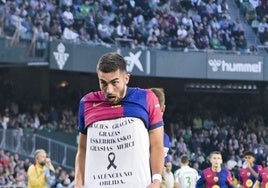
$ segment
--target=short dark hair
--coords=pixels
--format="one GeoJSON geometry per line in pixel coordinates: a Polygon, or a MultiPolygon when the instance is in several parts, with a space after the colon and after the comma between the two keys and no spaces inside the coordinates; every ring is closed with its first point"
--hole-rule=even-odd
{"type": "Polygon", "coordinates": [[[212,155],[216,154],[217,155],[222,155],[220,151],[214,151],[210,153],[209,157],[211,160],[212,155]]]}
{"type": "Polygon", "coordinates": [[[247,156],[251,156],[255,158],[255,157],[254,153],[250,151],[246,151],[245,153],[244,151],[243,157],[247,156]]]}
{"type": "Polygon", "coordinates": [[[96,68],[97,72],[100,71],[106,73],[114,72],[118,70],[122,71],[126,71],[126,62],[122,56],[117,53],[113,52],[109,52],[109,53],[104,54],[99,60],[96,68]]]}
{"type": "Polygon", "coordinates": [[[163,91],[159,88],[150,88],[150,90],[152,90],[157,97],[159,101],[161,107],[165,105],[165,95],[163,91]]]}
{"type": "Polygon", "coordinates": [[[189,163],[189,159],[187,155],[182,155],[181,158],[181,163],[184,164],[185,164],[189,163]]]}

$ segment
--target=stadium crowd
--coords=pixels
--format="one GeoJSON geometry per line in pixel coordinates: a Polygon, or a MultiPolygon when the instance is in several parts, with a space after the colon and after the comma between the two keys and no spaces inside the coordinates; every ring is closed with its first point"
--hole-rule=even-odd
{"type": "Polygon", "coordinates": [[[268,2],[266,1],[255,1],[252,0],[248,1],[244,1],[238,2],[239,6],[240,8],[241,6],[241,10],[247,19],[247,20],[252,27],[255,32],[260,40],[261,43],[265,45],[267,45],[268,39],[268,14],[268,2]]]}
{"type": "MultiPolygon", "coordinates": [[[[19,154],[13,154],[9,151],[5,151],[1,149],[0,152],[0,187],[7,187],[22,188],[26,188],[27,186],[27,171],[30,166],[30,165],[34,163],[34,161],[28,158],[24,158],[24,159],[19,156],[19,154]]],[[[74,179],[74,171],[69,172],[60,166],[55,167],[55,172],[56,182],[54,187],[61,188],[71,186],[72,183],[74,179]]]]}
{"type": "MultiPolygon", "coordinates": [[[[62,111],[59,114],[54,107],[49,108],[49,109],[46,113],[43,109],[40,105],[35,103],[31,106],[31,110],[21,113],[21,111],[18,104],[12,102],[1,112],[0,119],[0,129],[18,130],[18,134],[25,135],[26,130],[27,131],[33,132],[37,130],[56,131],[61,131],[64,133],[62,134],[76,131],[76,126],[77,116],[72,113],[67,107],[62,111]]],[[[27,187],[27,171],[30,165],[34,163],[34,159],[19,154],[18,152],[12,153],[12,151],[4,150],[0,147],[0,187],[11,187],[22,188],[27,187]]],[[[71,187],[74,179],[74,170],[67,169],[60,165],[55,165],[55,172],[56,182],[53,187],[60,188],[67,187],[71,187]]]]}
{"type": "MultiPolygon", "coordinates": [[[[89,44],[118,45],[132,47],[149,47],[161,49],[184,49],[199,50],[204,49],[227,50],[248,52],[250,47],[248,47],[244,29],[239,18],[231,18],[228,4],[226,0],[193,0],[189,1],[167,0],[90,0],[32,0],[28,1],[20,0],[0,0],[0,36],[9,36],[13,45],[20,41],[27,41],[36,42],[36,47],[40,49],[45,48],[48,41],[61,40],[75,42],[81,42],[89,44]]],[[[267,9],[265,0],[259,0],[260,5],[259,19],[267,17],[267,9]]]]}

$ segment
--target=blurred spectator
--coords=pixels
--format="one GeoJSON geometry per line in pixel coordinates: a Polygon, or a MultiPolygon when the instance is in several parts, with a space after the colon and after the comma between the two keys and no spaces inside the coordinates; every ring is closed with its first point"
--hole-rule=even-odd
{"type": "Polygon", "coordinates": [[[226,48],[219,39],[219,38],[215,32],[210,40],[210,44],[212,49],[219,50],[226,50],[226,48]]]}
{"type": "Polygon", "coordinates": [[[35,38],[36,41],[39,49],[45,49],[48,44],[49,38],[49,33],[44,31],[43,28],[42,24],[40,23],[36,23],[35,27],[33,29],[34,34],[35,38]]]}
{"type": "Polygon", "coordinates": [[[230,159],[226,162],[226,166],[228,170],[233,170],[234,167],[238,165],[237,161],[235,160],[235,156],[233,155],[231,155],[230,159]]]}
{"type": "Polygon", "coordinates": [[[177,35],[176,46],[179,47],[185,47],[186,42],[186,38],[188,34],[187,30],[186,30],[184,25],[179,25],[177,31],[177,35]]]}
{"type": "Polygon", "coordinates": [[[6,107],[5,112],[3,116],[2,123],[3,129],[7,129],[10,121],[9,113],[9,109],[7,108],[6,107]]]}
{"type": "Polygon", "coordinates": [[[228,18],[229,19],[231,19],[229,11],[229,7],[227,2],[228,1],[224,0],[222,2],[218,4],[217,10],[219,17],[223,17],[224,16],[228,18]]]}
{"type": "Polygon", "coordinates": [[[116,33],[116,37],[123,38],[128,36],[128,31],[126,26],[121,22],[119,22],[117,27],[115,29],[116,33]]]}
{"type": "Polygon", "coordinates": [[[207,4],[206,5],[206,13],[209,18],[211,18],[217,14],[217,5],[216,5],[214,0],[209,0],[207,4]]]}
{"type": "Polygon", "coordinates": [[[191,18],[190,16],[189,18],[188,12],[187,12],[183,14],[181,22],[183,26],[185,26],[186,29],[189,33],[189,31],[193,31],[193,22],[191,18]]]}
{"type": "Polygon", "coordinates": [[[63,28],[70,26],[74,24],[74,17],[72,11],[71,13],[71,8],[69,5],[67,8],[66,6],[66,10],[62,13],[62,16],[63,28]]]}
{"type": "Polygon", "coordinates": [[[54,41],[60,39],[61,39],[62,34],[62,30],[61,26],[59,22],[56,18],[52,18],[52,21],[50,25],[49,33],[50,41],[54,41]]]}
{"type": "Polygon", "coordinates": [[[73,1],[71,0],[59,0],[59,3],[60,7],[71,7],[73,5],[73,1]]]}
{"type": "Polygon", "coordinates": [[[266,21],[266,18],[263,18],[261,22],[260,22],[258,26],[258,30],[257,30],[260,40],[263,44],[266,42],[267,42],[267,37],[268,39],[267,35],[268,25],[266,21]]]}
{"type": "Polygon", "coordinates": [[[236,39],[236,46],[239,51],[244,52],[248,52],[247,40],[246,40],[244,35],[240,35],[238,39],[236,39]]]}
{"type": "Polygon", "coordinates": [[[234,36],[232,36],[232,34],[230,30],[229,29],[225,29],[223,33],[222,32],[222,37],[224,46],[226,46],[227,50],[229,50],[233,51],[234,48],[236,51],[237,47],[237,42],[234,36]]]}
{"type": "Polygon", "coordinates": [[[159,47],[160,45],[158,41],[158,39],[155,32],[151,32],[153,33],[149,34],[149,36],[147,40],[147,46],[152,47],[159,47]]]}
{"type": "Polygon", "coordinates": [[[57,111],[56,110],[52,105],[50,108],[50,110],[48,116],[49,123],[50,122],[55,126],[53,127],[57,127],[60,120],[59,121],[59,116],[57,111]]]}
{"type": "Polygon", "coordinates": [[[26,40],[31,41],[31,40],[33,36],[33,30],[34,26],[32,20],[32,18],[31,17],[27,15],[22,21],[22,26],[26,28],[26,32],[22,33],[21,34],[20,36],[22,40],[26,40]]]}
{"type": "Polygon", "coordinates": [[[203,121],[200,115],[197,114],[193,119],[193,123],[192,121],[193,125],[193,129],[195,130],[199,130],[202,129],[203,125],[203,121]]]}
{"type": "Polygon", "coordinates": [[[265,1],[259,0],[258,2],[258,6],[256,8],[257,19],[260,21],[261,19],[262,21],[262,19],[266,14],[267,8],[268,10],[267,2],[265,1]]]}
{"type": "Polygon", "coordinates": [[[84,3],[79,7],[79,11],[80,11],[82,17],[85,17],[91,12],[92,8],[90,5],[90,4],[89,0],[88,0],[84,1],[84,3]]]}
{"type": "Polygon", "coordinates": [[[210,20],[210,24],[212,28],[214,31],[218,31],[221,27],[219,22],[216,16],[215,16],[210,20]]]}
{"type": "Polygon", "coordinates": [[[158,37],[159,44],[161,45],[162,49],[167,49],[168,44],[169,40],[167,33],[166,34],[165,30],[161,30],[160,33],[160,35],[158,37]]]}
{"type": "Polygon", "coordinates": [[[98,24],[97,29],[100,37],[104,42],[113,43],[114,43],[114,40],[112,39],[112,35],[114,31],[114,28],[108,25],[104,19],[102,19],[102,21],[98,24]]]}
{"type": "Polygon", "coordinates": [[[179,153],[179,155],[183,154],[187,154],[188,150],[183,138],[184,137],[180,137],[177,143],[176,148],[176,149],[179,153]]]}
{"type": "Polygon", "coordinates": [[[163,182],[162,180],[162,185],[166,188],[174,188],[174,175],[172,171],[172,165],[171,161],[166,161],[165,164],[164,170],[163,170],[162,174],[163,182]]]}
{"type": "Polygon", "coordinates": [[[28,186],[30,188],[37,187],[35,186],[42,187],[46,187],[48,182],[49,181],[51,177],[50,170],[54,172],[55,170],[53,166],[50,162],[50,159],[47,158],[47,155],[45,150],[41,149],[37,149],[34,153],[35,162],[29,167],[27,172],[28,186]]]}
{"type": "Polygon", "coordinates": [[[87,31],[90,35],[92,37],[97,31],[95,23],[96,22],[95,17],[92,9],[89,13],[89,14],[86,15],[84,20],[85,22],[84,21],[84,26],[87,31]]]}
{"type": "Polygon", "coordinates": [[[81,42],[85,42],[87,44],[93,44],[93,42],[90,37],[90,35],[86,30],[85,28],[81,28],[80,31],[79,35],[79,39],[81,42]]]}
{"type": "Polygon", "coordinates": [[[214,123],[210,115],[207,115],[204,119],[203,125],[204,129],[208,130],[212,130],[211,129],[214,125],[214,123]]]}
{"type": "Polygon", "coordinates": [[[71,184],[71,179],[70,181],[69,174],[64,170],[60,170],[59,175],[57,178],[57,181],[56,188],[60,188],[69,187],[67,186],[71,184]]]}
{"type": "Polygon", "coordinates": [[[72,42],[76,42],[79,41],[79,35],[74,29],[72,25],[71,26],[65,27],[63,32],[62,39],[68,41],[72,42]]]}

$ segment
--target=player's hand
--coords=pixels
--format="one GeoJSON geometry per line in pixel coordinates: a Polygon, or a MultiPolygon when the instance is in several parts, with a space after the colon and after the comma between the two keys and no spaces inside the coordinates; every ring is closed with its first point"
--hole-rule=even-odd
{"type": "Polygon", "coordinates": [[[253,162],[248,162],[248,167],[253,167],[253,162]]]}
{"type": "Polygon", "coordinates": [[[161,186],[161,182],[157,180],[156,180],[148,186],[146,187],[149,188],[160,188],[161,186]]]}

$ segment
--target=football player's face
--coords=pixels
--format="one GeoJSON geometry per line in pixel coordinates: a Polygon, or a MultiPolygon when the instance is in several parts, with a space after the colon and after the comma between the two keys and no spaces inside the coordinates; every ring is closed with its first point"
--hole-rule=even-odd
{"type": "Polygon", "coordinates": [[[216,168],[221,167],[222,163],[222,158],[221,154],[212,154],[210,161],[212,165],[212,167],[218,167],[216,168]]]}
{"type": "Polygon", "coordinates": [[[124,97],[126,93],[127,87],[129,80],[130,75],[123,71],[117,70],[118,71],[107,73],[106,73],[99,71],[98,72],[99,83],[101,91],[103,91],[106,100],[110,103],[114,105],[114,104],[118,104],[124,97]]]}
{"type": "Polygon", "coordinates": [[[244,156],[245,163],[246,162],[252,166],[253,162],[254,164],[255,158],[254,157],[250,155],[248,155],[244,156]]]}

